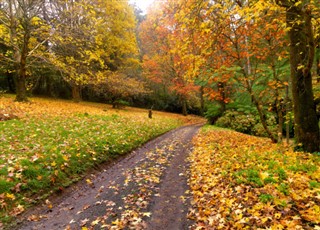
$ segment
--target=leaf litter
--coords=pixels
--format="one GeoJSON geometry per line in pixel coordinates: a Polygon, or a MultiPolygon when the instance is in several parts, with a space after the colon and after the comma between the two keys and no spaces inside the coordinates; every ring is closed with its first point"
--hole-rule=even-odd
{"type": "MultiPolygon", "coordinates": [[[[31,215],[28,222],[21,223],[19,229],[41,228],[54,229],[148,229],[154,215],[154,198],[164,199],[162,201],[168,200],[162,192],[161,187],[166,174],[177,151],[187,151],[181,137],[187,135],[198,128],[192,126],[192,128],[184,127],[166,134],[152,141],[111,167],[98,174],[85,179],[82,188],[75,188],[74,193],[62,200],[56,206],[53,202],[53,208],[51,212],[47,213],[43,210],[31,215]],[[43,212],[46,213],[45,219],[43,212]]],[[[177,200],[182,203],[186,202],[187,196],[184,189],[182,193],[170,198],[177,200]]],[[[183,171],[182,175],[176,174],[177,179],[188,173],[183,171]]],[[[170,184],[173,189],[175,184],[170,184]]],[[[181,210],[176,210],[180,215],[181,210]]]]}

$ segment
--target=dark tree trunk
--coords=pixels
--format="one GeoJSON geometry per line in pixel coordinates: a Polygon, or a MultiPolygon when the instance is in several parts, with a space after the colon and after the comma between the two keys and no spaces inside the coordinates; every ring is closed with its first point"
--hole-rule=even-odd
{"type": "Polygon", "coordinates": [[[27,95],[26,82],[26,67],[27,51],[27,47],[26,47],[28,43],[24,44],[25,47],[23,48],[22,53],[20,58],[20,62],[17,66],[16,87],[16,98],[15,100],[19,102],[24,102],[28,101],[27,95]]]}
{"type": "MultiPolygon", "coordinates": [[[[320,57],[318,56],[317,55],[316,61],[317,67],[316,65],[317,79],[317,83],[320,83],[320,57]]],[[[319,49],[318,54],[319,56],[320,54],[320,47],[318,47],[318,51],[319,49]]]]}
{"type": "Polygon", "coordinates": [[[181,100],[182,106],[182,114],[185,116],[187,116],[187,101],[183,96],[181,100]]]}
{"type": "Polygon", "coordinates": [[[319,129],[312,87],[312,77],[311,72],[314,56],[315,48],[312,25],[311,24],[311,13],[306,9],[292,5],[287,10],[287,24],[291,28],[289,32],[290,46],[290,55],[291,73],[294,117],[295,125],[295,135],[297,143],[301,145],[302,150],[309,152],[319,151],[319,129]],[[295,23],[298,19],[301,23],[295,23]]]}
{"type": "Polygon", "coordinates": [[[72,95],[73,101],[77,103],[81,101],[81,87],[79,85],[73,84],[72,85],[72,95]]]}
{"type": "Polygon", "coordinates": [[[16,88],[15,83],[14,76],[11,72],[10,74],[9,71],[6,72],[7,82],[9,90],[10,93],[14,93],[16,92],[16,88]]]}
{"type": "Polygon", "coordinates": [[[27,95],[26,84],[26,80],[25,76],[21,75],[20,75],[16,77],[16,96],[15,100],[19,102],[24,102],[28,101],[27,95]]]}
{"type": "MultiPolygon", "coordinates": [[[[23,42],[21,50],[20,51],[17,47],[15,51],[16,72],[16,101],[22,102],[24,101],[28,101],[27,94],[26,82],[27,72],[27,66],[28,48],[30,37],[29,25],[26,23],[24,26],[25,34],[24,32],[23,42]]],[[[14,38],[17,35],[15,34],[14,38]]],[[[16,31],[13,32],[16,33],[16,31]]]]}
{"type": "Polygon", "coordinates": [[[280,143],[281,143],[283,138],[283,133],[282,135],[283,131],[284,117],[283,108],[282,110],[282,106],[281,104],[279,109],[278,107],[278,132],[277,130],[278,134],[278,138],[277,142],[280,143]]]}

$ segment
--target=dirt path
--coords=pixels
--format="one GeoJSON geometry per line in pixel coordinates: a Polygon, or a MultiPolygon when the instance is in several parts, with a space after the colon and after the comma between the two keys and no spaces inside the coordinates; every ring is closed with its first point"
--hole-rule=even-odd
{"type": "Polygon", "coordinates": [[[35,209],[28,213],[27,220],[21,222],[16,229],[114,229],[150,229],[154,230],[167,229],[175,230],[188,228],[191,224],[187,218],[187,213],[189,204],[187,178],[188,168],[186,158],[192,148],[191,140],[198,130],[200,125],[179,128],[157,138],[133,152],[128,156],[91,177],[71,188],[59,197],[51,200],[42,206],[35,209]]]}

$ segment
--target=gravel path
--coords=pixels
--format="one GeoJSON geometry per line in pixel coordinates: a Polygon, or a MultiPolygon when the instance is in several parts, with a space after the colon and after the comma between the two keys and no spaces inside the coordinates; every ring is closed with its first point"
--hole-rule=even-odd
{"type": "Polygon", "coordinates": [[[104,168],[101,172],[93,174],[81,182],[65,191],[59,196],[55,198],[51,198],[43,205],[35,208],[27,213],[24,220],[19,223],[15,229],[48,229],[52,230],[71,229],[150,229],[155,230],[168,229],[173,230],[188,229],[192,223],[187,218],[189,203],[187,179],[188,173],[188,166],[186,159],[192,148],[191,141],[201,125],[194,125],[182,127],[167,133],[151,141],[122,159],[104,168]]]}

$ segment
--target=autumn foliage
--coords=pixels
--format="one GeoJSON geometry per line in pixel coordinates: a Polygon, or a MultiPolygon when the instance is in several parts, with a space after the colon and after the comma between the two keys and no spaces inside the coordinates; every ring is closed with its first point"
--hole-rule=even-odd
{"type": "Polygon", "coordinates": [[[251,136],[232,131],[206,127],[194,140],[195,149],[190,158],[191,170],[190,184],[193,196],[193,207],[188,217],[196,221],[195,229],[248,229],[257,228],[264,229],[268,228],[275,229],[306,229],[319,228],[320,220],[320,183],[319,179],[320,173],[319,165],[320,159],[319,155],[315,155],[292,151],[280,145],[272,144],[270,140],[251,136]]]}

